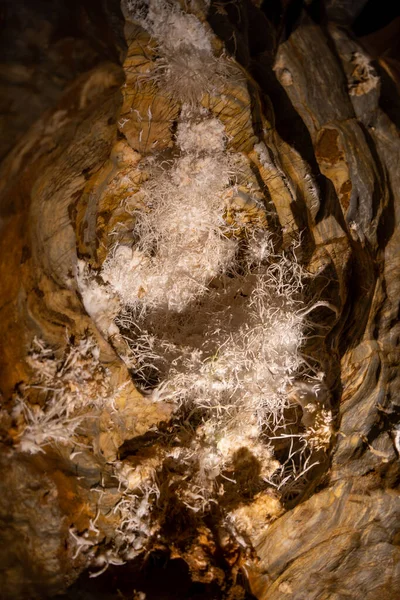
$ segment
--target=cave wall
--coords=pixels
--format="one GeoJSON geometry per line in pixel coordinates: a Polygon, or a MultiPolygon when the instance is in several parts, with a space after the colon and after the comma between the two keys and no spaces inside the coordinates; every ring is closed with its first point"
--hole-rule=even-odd
{"type": "MultiPolygon", "coordinates": [[[[327,3],[319,12],[312,6],[288,2],[275,12],[269,4],[259,7],[249,1],[188,8],[215,33],[213,52],[221,54],[224,44],[238,74],[219,91],[207,94],[202,105],[225,124],[231,152],[244,153],[270,202],[268,221],[284,249],[300,233],[299,259],[314,276],[309,289],[323,303],[313,317],[323,328],[323,336],[306,349],[312,355],[318,354],[331,393],[335,424],[329,449],[304,490],[282,503],[279,514],[264,505],[250,513],[250,521],[262,523],[258,529],[243,525],[251,551],[232,551],[221,543],[222,534],[199,518],[182,525],[198,537],[180,547],[169,530],[162,540],[190,565],[191,576],[205,585],[216,581],[233,595],[237,573],[248,582],[248,592],[259,598],[395,598],[399,584],[398,411],[398,321],[400,292],[397,264],[399,249],[399,181],[398,84],[392,64],[379,57],[372,60],[348,28],[350,11],[327,3]],[[253,147],[262,140],[274,159],[269,166],[263,165],[253,147]]],[[[110,234],[118,223],[130,221],[120,204],[129,194],[123,177],[132,172],[137,188],[142,182],[138,162],[144,156],[175,150],[174,128],[183,103],[140,79],[156,59],[154,39],[125,13],[125,22],[118,2],[87,3],[6,4],[3,45],[1,181],[0,295],[2,464],[4,493],[1,497],[3,590],[6,598],[50,597],[66,589],[87,566],[85,551],[76,554],[68,531],[86,531],[97,514],[97,485],[109,510],[122,498],[109,464],[120,457],[123,443],[149,432],[153,425],[170,420],[170,407],[152,403],[137,390],[119,353],[120,341],[111,331],[109,317],[87,310],[76,275],[79,259],[93,269],[100,268],[111,245],[110,234]],[[100,364],[110,372],[110,385],[119,390],[115,405],[129,415],[122,425],[106,410],[94,435],[96,452],[83,452],[78,462],[70,449],[54,448],[34,456],[13,450],[18,431],[12,417],[13,392],[33,375],[27,356],[34,336],[45,339],[60,361],[68,344],[66,333],[77,338],[90,332],[100,349],[100,364]]],[[[114,523],[105,512],[96,523],[101,532],[99,545],[109,536],[114,523]]]]}

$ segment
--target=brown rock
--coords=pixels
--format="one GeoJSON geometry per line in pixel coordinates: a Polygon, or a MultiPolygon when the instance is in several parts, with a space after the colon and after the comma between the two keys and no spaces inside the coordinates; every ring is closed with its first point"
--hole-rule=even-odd
{"type": "MultiPolygon", "coordinates": [[[[85,0],[78,5],[5,6],[6,33],[2,66],[0,197],[0,378],[3,490],[0,495],[2,588],[4,598],[46,598],[66,590],[90,563],[99,570],[116,558],[111,552],[128,493],[155,474],[160,490],[148,493],[159,521],[136,524],[134,537],[149,536],[148,555],[186,561],[192,581],[200,582],[207,597],[245,597],[247,582],[258,600],[395,599],[400,588],[399,513],[399,323],[400,281],[397,264],[400,250],[399,91],[396,69],[383,60],[373,62],[353,36],[336,24],[318,25],[307,2],[284,36],[289,12],[274,17],[268,4],[263,13],[256,2],[212,3],[208,17],[216,33],[212,48],[219,59],[224,42],[237,61],[230,66],[230,77],[214,91],[206,90],[200,104],[224,124],[229,152],[241,160],[243,179],[229,206],[227,218],[266,224],[284,249],[300,234],[299,259],[312,275],[308,292],[318,305],[311,313],[315,334],[304,349],[309,358],[319,357],[334,414],[334,433],[328,450],[315,455],[320,464],[288,492],[262,489],[257,472],[244,491],[231,488],[228,513],[222,496],[205,514],[188,509],[184,493],[188,475],[166,449],[171,440],[190,447],[190,414],[183,431],[178,427],[169,404],[143,396],[134,386],[123,336],[109,334],[109,320],[88,314],[75,276],[79,259],[96,274],[116,241],[130,242],[136,219],[125,203],[146,181],[145,159],[168,160],[177,152],[174,131],[183,102],[156,85],[158,52],[156,41],[136,23],[123,24],[118,1],[94,3],[85,0]],[[35,336],[50,346],[58,365],[65,367],[71,342],[91,337],[98,348],[105,386],[113,390],[112,403],[78,433],[78,445],[44,445],[44,452],[34,456],[17,451],[22,415],[15,415],[15,395],[34,382],[28,356],[35,336]],[[20,43],[18,36],[15,15],[25,24],[20,43]]],[[[127,556],[128,565],[107,570],[117,579],[120,568],[123,592],[134,594],[129,572],[139,579],[141,544],[127,556]]],[[[353,20],[355,9],[327,2],[327,17],[345,24],[353,20]]],[[[29,406],[38,412],[47,399],[38,391],[29,406]]],[[[82,578],[66,597],[87,585],[82,578]]],[[[201,21],[206,17],[199,3],[194,10],[201,21]]],[[[116,598],[114,578],[113,587],[107,598],[116,598]]]]}

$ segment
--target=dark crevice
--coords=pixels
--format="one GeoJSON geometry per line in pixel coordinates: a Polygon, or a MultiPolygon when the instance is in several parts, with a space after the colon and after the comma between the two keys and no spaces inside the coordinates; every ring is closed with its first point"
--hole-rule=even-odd
{"type": "Polygon", "coordinates": [[[346,280],[346,288],[347,294],[346,303],[343,309],[341,321],[334,329],[331,335],[340,340],[338,349],[341,357],[352,348],[356,347],[365,333],[365,330],[368,320],[377,278],[376,269],[373,259],[368,250],[361,247],[358,242],[352,242],[353,254],[346,280]]]}
{"type": "MultiPolygon", "coordinates": [[[[64,594],[55,597],[55,600],[125,600],[140,599],[139,592],[145,595],[146,600],[223,600],[228,597],[223,588],[215,582],[209,583],[193,581],[188,564],[183,559],[173,558],[167,549],[161,549],[152,551],[147,557],[142,556],[121,566],[110,566],[104,574],[97,578],[91,579],[87,572],[81,575],[74,585],[64,594]]],[[[252,600],[253,596],[243,589],[243,600],[252,600]]]]}
{"type": "Polygon", "coordinates": [[[400,99],[397,86],[392,77],[388,74],[386,70],[378,64],[376,64],[376,69],[379,75],[381,87],[379,99],[379,106],[397,128],[398,130],[400,127],[400,99]]]}
{"type": "Polygon", "coordinates": [[[364,8],[352,24],[352,28],[355,34],[360,37],[373,33],[383,28],[400,15],[400,4],[391,0],[368,0],[364,8]]]}

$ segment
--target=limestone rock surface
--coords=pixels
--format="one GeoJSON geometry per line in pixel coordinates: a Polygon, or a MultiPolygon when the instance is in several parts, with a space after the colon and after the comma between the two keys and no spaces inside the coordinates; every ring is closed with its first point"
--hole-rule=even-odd
{"type": "MultiPolygon", "coordinates": [[[[400,586],[399,407],[400,199],[400,87],[395,58],[372,57],[350,28],[366,2],[324,2],[325,16],[316,15],[310,3],[281,2],[277,12],[268,2],[189,2],[182,8],[206,30],[211,42],[206,68],[214,70],[216,84],[201,95],[201,111],[224,124],[226,149],[240,167],[240,181],[226,201],[226,219],[239,237],[249,222],[270,230],[281,252],[300,239],[295,256],[310,275],[307,292],[317,305],[312,312],[313,333],[303,349],[311,362],[318,360],[331,400],[333,423],[327,446],[312,455],[317,464],[296,484],[276,490],[252,455],[241,448],[226,475],[220,499],[205,511],[189,509],[182,491],[188,477],[166,446],[189,448],[195,425],[186,414],[187,431],[179,428],[171,404],[141,392],[126,344],[126,327],[115,327],[120,301],[106,293],[99,274],[116,247],[132,241],[147,184],[155,168],[171,163],[179,153],[177,125],[192,99],[171,94],[168,86],[178,85],[159,56],[159,42],[144,26],[141,2],[134,15],[115,0],[94,3],[86,0],[77,3],[5,4],[7,32],[2,43],[0,182],[0,382],[1,416],[0,573],[3,598],[145,598],[187,598],[196,597],[313,600],[372,599],[396,600],[400,586]],[[85,425],[73,444],[51,444],[35,455],[21,451],[15,402],[31,386],[30,405],[46,406],[39,387],[52,380],[45,369],[57,365],[52,378],[70,382],[65,397],[78,401],[87,393],[87,380],[66,379],[72,355],[84,340],[92,340],[82,360],[94,364],[102,379],[88,378],[94,395],[111,398],[92,418],[89,407],[78,413],[85,425]],[[147,492],[157,517],[157,527],[145,517],[135,524],[131,554],[116,538],[123,516],[133,510],[134,492],[156,473],[161,490],[147,492]],[[39,379],[33,365],[35,340],[43,340],[39,379]],[[124,559],[116,557],[115,548],[123,548],[124,559]],[[214,64],[227,61],[222,74],[214,64]]],[[[275,443],[276,457],[267,465],[271,472],[288,449],[275,443]]],[[[180,59],[192,67],[184,45],[180,59]]]]}

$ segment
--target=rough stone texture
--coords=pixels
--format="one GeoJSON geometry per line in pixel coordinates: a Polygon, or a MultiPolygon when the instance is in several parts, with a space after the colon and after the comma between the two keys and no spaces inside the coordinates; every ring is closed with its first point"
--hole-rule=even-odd
{"type": "MultiPolygon", "coordinates": [[[[393,65],[382,59],[372,60],[341,24],[351,24],[365,3],[325,2],[330,24],[321,23],[305,5],[294,19],[290,1],[283,17],[244,1],[237,4],[212,1],[208,17],[211,26],[237,61],[238,83],[227,86],[222,97],[204,96],[204,105],[224,122],[233,150],[245,153],[270,205],[269,224],[286,246],[297,232],[302,232],[301,260],[315,276],[312,290],[331,306],[319,309],[315,319],[325,327],[323,345],[310,343],[309,354],[318,353],[334,396],[336,432],[329,455],[305,492],[281,511],[256,499],[254,512],[241,517],[259,523],[279,514],[272,524],[249,529],[254,553],[239,560],[221,531],[218,549],[209,529],[196,519],[197,537],[181,547],[173,541],[171,559],[184,559],[191,569],[191,576],[206,583],[222,581],[229,564],[248,579],[251,591],[259,599],[396,599],[400,587],[399,446],[394,444],[399,418],[399,326],[400,281],[397,262],[400,251],[399,86],[393,65]],[[272,160],[262,165],[253,146],[263,140],[272,160]]],[[[9,453],[12,436],[4,416],[3,492],[0,497],[2,594],[7,598],[44,598],[65,590],[86,566],[83,560],[74,560],[67,529],[85,530],[97,511],[96,487],[103,492],[103,506],[111,510],[120,496],[107,465],[129,439],[146,434],[153,424],[168,419],[168,408],[152,405],[135,390],[123,361],[118,358],[119,342],[103,333],[108,328],[87,315],[73,277],[78,255],[94,268],[101,265],[111,242],[109,235],[120,222],[131,224],[120,203],[143,182],[143,172],[131,173],[141,156],[156,150],[173,150],[173,125],[181,106],[149,85],[137,88],[137,78],[151,66],[155,49],[150,37],[131,23],[125,24],[126,50],[119,2],[89,2],[40,4],[6,5],[7,34],[2,55],[2,136],[0,175],[1,213],[0,262],[0,390],[6,410],[16,385],[31,376],[25,355],[35,334],[63,352],[66,329],[77,337],[89,329],[100,345],[102,363],[110,369],[116,388],[126,383],[116,405],[129,410],[128,428],[119,427],[109,414],[103,416],[97,433],[98,454],[84,451],[77,461],[61,451],[33,457],[9,453]],[[23,22],[25,31],[19,42],[15,40],[23,22]],[[125,175],[130,170],[129,192],[125,175]]],[[[105,537],[114,523],[104,510],[97,525],[105,537]]]]}

